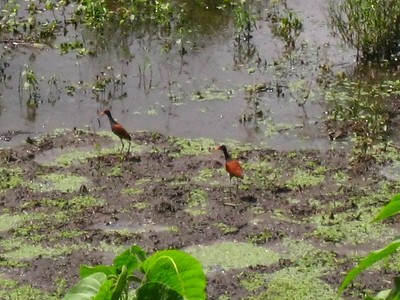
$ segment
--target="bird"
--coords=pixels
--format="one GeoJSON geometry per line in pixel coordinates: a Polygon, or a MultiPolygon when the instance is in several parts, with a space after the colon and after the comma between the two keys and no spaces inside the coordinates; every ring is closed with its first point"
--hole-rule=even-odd
{"type": "MultiPolygon", "coordinates": [[[[228,151],[225,145],[221,145],[217,147],[216,146],[216,150],[220,150],[224,153],[225,159],[225,168],[228,173],[230,177],[230,182],[232,179],[232,177],[234,177],[242,179],[244,178],[244,172],[243,168],[238,160],[232,158],[228,152],[228,151]]],[[[238,189],[238,185],[237,183],[237,187],[238,189]]]]}
{"type": "Polygon", "coordinates": [[[131,138],[130,134],[126,131],[124,127],[116,121],[114,119],[111,114],[111,112],[107,109],[100,114],[105,115],[107,115],[108,119],[109,119],[112,132],[119,137],[122,145],[121,152],[122,153],[124,146],[123,140],[129,141],[128,142],[129,144],[127,153],[129,154],[130,149],[131,145],[131,138]]]}

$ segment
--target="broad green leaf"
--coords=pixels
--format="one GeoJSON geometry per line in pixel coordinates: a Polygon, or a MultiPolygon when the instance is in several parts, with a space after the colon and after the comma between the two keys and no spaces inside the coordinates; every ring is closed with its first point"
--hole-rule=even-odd
{"type": "Polygon", "coordinates": [[[103,283],[99,291],[95,297],[94,296],[93,300],[111,300],[112,298],[112,294],[114,282],[111,280],[109,279],[104,282],[103,283]]]}
{"type": "Polygon", "coordinates": [[[394,283],[395,287],[391,290],[386,300],[400,300],[400,277],[395,277],[394,279],[394,283]]]}
{"type": "Polygon", "coordinates": [[[102,285],[106,280],[106,275],[100,272],[96,273],[90,275],[90,276],[86,277],[81,280],[74,286],[68,292],[63,299],[66,300],[89,300],[94,298],[98,293],[102,285]]]}
{"type": "Polygon", "coordinates": [[[342,293],[348,284],[352,281],[364,270],[378,261],[388,256],[396,251],[400,246],[400,238],[392,242],[384,248],[376,251],[371,252],[368,256],[361,260],[359,264],[349,272],[343,281],[339,288],[338,293],[342,293]]]}
{"type": "Polygon", "coordinates": [[[121,273],[120,273],[116,282],[113,290],[111,299],[114,300],[122,299],[121,295],[126,291],[128,287],[127,284],[127,269],[124,264],[124,266],[122,268],[121,273]]]}
{"type": "Polygon", "coordinates": [[[146,258],[146,254],[139,246],[135,245],[128,249],[119,255],[115,258],[113,263],[115,268],[119,271],[121,271],[123,266],[127,267],[127,272],[129,275],[133,273],[138,267],[146,258]]]}
{"type": "Polygon", "coordinates": [[[181,300],[184,298],[181,296],[175,291],[160,283],[146,283],[141,286],[141,287],[137,289],[136,294],[136,300],[152,300],[156,299],[161,300],[181,300]]]}
{"type": "Polygon", "coordinates": [[[165,250],[157,252],[144,261],[141,267],[141,271],[145,274],[144,283],[159,283],[175,291],[186,299],[195,300],[206,299],[206,294],[205,290],[206,284],[206,279],[201,265],[195,258],[184,252],[177,250],[165,250]]]}
{"type": "Polygon", "coordinates": [[[381,220],[386,219],[400,212],[400,194],[396,194],[391,200],[381,211],[374,219],[373,221],[377,221],[381,220]]]}
{"type": "Polygon", "coordinates": [[[103,273],[107,276],[111,275],[116,274],[116,272],[115,267],[111,266],[100,265],[96,266],[90,266],[82,265],[80,268],[80,278],[84,278],[95,273],[99,273],[99,272],[103,273]]]}

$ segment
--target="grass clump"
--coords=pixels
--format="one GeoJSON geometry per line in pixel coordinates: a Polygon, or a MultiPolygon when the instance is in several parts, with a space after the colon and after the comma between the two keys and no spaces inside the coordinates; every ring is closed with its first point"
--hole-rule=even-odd
{"type": "Polygon", "coordinates": [[[343,0],[339,2],[331,0],[328,7],[328,19],[331,27],[342,39],[348,45],[357,49],[358,58],[362,60],[369,60],[373,61],[388,60],[399,54],[398,42],[400,39],[400,2],[387,0],[343,0]]]}

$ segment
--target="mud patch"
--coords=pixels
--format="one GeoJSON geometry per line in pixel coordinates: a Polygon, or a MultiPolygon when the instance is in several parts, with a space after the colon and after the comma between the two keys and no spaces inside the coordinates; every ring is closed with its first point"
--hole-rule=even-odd
{"type": "MultiPolygon", "coordinates": [[[[145,132],[134,134],[135,146],[130,154],[120,153],[117,147],[100,151],[92,145],[116,142],[108,136],[80,131],[71,131],[60,134],[44,136],[14,148],[0,150],[0,172],[5,175],[0,195],[0,252],[1,296],[17,289],[21,295],[30,295],[31,299],[59,299],[78,279],[79,265],[111,262],[115,254],[133,244],[138,244],[150,253],[159,249],[176,248],[187,250],[203,263],[209,280],[207,289],[210,299],[230,299],[238,297],[256,299],[309,299],[315,296],[324,299],[336,299],[335,292],[346,272],[368,251],[375,249],[399,233],[398,218],[393,218],[390,223],[370,225],[371,218],[398,189],[400,184],[389,181],[382,175],[378,166],[370,166],[368,172],[350,169],[345,153],[340,150],[320,151],[277,151],[232,143],[226,143],[234,156],[242,162],[246,172],[244,181],[230,182],[224,168],[224,157],[209,149],[218,144],[208,139],[186,140],[145,132]],[[87,154],[76,160],[41,160],[54,149],[86,149],[87,154]]],[[[370,271],[384,279],[377,281],[373,276],[363,275],[346,291],[345,300],[367,291],[374,292],[388,288],[393,276],[381,265],[370,271]]],[[[61,156],[69,154],[59,150],[55,150],[61,156]]]]}

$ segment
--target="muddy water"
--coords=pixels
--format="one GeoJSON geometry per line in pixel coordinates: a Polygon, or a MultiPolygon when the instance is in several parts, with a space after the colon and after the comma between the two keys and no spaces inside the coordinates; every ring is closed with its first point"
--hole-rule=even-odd
{"type": "MultiPolygon", "coordinates": [[[[140,37],[132,35],[123,37],[114,33],[105,37],[99,37],[78,27],[76,31],[71,26],[66,37],[58,37],[55,46],[65,41],[84,40],[86,46],[103,44],[104,48],[97,48],[97,56],[77,57],[76,53],[61,55],[59,49],[18,46],[10,51],[5,48],[1,50],[8,65],[5,72],[8,79],[0,88],[0,134],[9,130],[19,130],[30,133],[52,132],[55,128],[89,128],[94,131],[109,129],[108,121],[102,117],[98,123],[98,112],[107,107],[111,108],[114,115],[129,131],[144,130],[154,130],[165,134],[186,137],[207,137],[219,140],[229,138],[244,142],[265,143],[276,149],[321,148],[330,147],[321,119],[324,111],[323,100],[315,93],[302,109],[298,104],[304,95],[293,87],[303,78],[305,86],[312,90],[316,85],[316,78],[320,74],[319,65],[329,63],[337,70],[348,67],[353,63],[354,53],[341,47],[338,40],[331,37],[325,21],[325,0],[313,1],[288,1],[288,5],[299,15],[304,25],[304,31],[296,42],[304,49],[292,55],[291,59],[284,58],[284,44],[271,34],[264,7],[260,7],[260,17],[250,42],[235,43],[232,22],[219,16],[219,12],[210,11],[205,15],[202,34],[192,39],[184,46],[188,53],[181,58],[176,40],[171,40],[172,50],[167,53],[163,50],[163,37],[144,35],[140,37]],[[26,103],[27,91],[22,96],[18,93],[20,73],[27,64],[36,74],[39,80],[41,101],[36,109],[27,109],[26,103]],[[257,94],[260,109],[264,116],[256,121],[241,122],[243,115],[251,115],[254,111],[254,101],[248,101],[245,85],[265,84],[267,90],[257,94]],[[92,93],[92,87],[98,77],[106,79],[122,79],[123,85],[108,83],[104,93],[92,93]],[[66,88],[73,85],[76,89],[74,95],[67,95],[66,88]],[[280,85],[285,96],[277,95],[276,85],[280,85]],[[56,85],[48,83],[51,78],[57,81],[56,85]],[[278,61],[280,68],[273,67],[278,61]],[[205,97],[199,101],[194,98],[205,97]]],[[[0,141],[0,148],[23,141],[26,136],[20,136],[8,142],[0,141]]]]}

